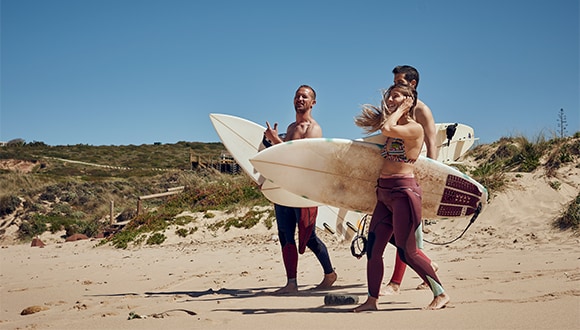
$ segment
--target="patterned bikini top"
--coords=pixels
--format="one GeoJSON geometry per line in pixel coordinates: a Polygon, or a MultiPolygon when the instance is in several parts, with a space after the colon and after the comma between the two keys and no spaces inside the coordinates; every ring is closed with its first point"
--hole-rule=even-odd
{"type": "Polygon", "coordinates": [[[381,156],[386,159],[391,161],[398,162],[408,163],[412,164],[415,163],[416,159],[409,159],[406,154],[404,142],[401,138],[387,138],[386,142],[381,152],[381,156]]]}

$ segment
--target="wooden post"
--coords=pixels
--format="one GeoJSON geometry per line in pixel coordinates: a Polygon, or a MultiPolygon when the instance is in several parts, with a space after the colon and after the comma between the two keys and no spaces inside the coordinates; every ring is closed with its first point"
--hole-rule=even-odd
{"type": "Polygon", "coordinates": [[[137,215],[141,214],[142,208],[142,201],[144,200],[161,197],[177,194],[181,193],[184,190],[185,186],[178,186],[180,187],[167,188],[167,192],[160,193],[142,196],[139,196],[137,202],[137,215]]]}
{"type": "Polygon", "coordinates": [[[110,202],[110,224],[112,225],[114,222],[114,202],[112,199],[110,202]]]}

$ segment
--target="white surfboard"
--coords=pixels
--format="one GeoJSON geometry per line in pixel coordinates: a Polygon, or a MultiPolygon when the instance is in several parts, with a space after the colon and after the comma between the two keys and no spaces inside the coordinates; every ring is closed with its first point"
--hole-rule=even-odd
{"type": "Polygon", "coordinates": [[[298,195],[291,193],[270,181],[266,179],[260,187],[261,191],[267,199],[276,204],[291,207],[309,207],[320,206],[324,205],[324,204],[304,198],[298,195]]]}
{"type": "Polygon", "coordinates": [[[261,190],[265,197],[274,203],[292,207],[311,207],[318,206],[317,227],[332,233],[342,240],[350,240],[353,234],[352,230],[349,231],[348,223],[354,225],[362,218],[363,214],[331,207],[315,201],[307,199],[283,189],[267,180],[256,170],[249,160],[261,150],[267,149],[263,142],[265,127],[245,119],[234,116],[222,114],[210,114],[210,119],[217,133],[225,147],[240,166],[257,184],[261,186],[261,190]]]}
{"type": "MultiPolygon", "coordinates": [[[[444,163],[449,164],[454,163],[470,149],[478,138],[475,138],[473,128],[464,124],[454,123],[436,123],[436,137],[435,142],[438,152],[437,160],[444,163]]],[[[386,137],[379,133],[364,137],[358,140],[382,145],[385,143],[386,137]]],[[[426,145],[424,145],[421,152],[421,155],[426,156],[426,145]]]]}
{"type": "MultiPolygon", "coordinates": [[[[276,145],[259,153],[250,160],[256,169],[275,184],[293,193],[318,202],[366,214],[371,214],[376,203],[375,188],[384,159],[379,155],[382,145],[345,139],[330,139],[320,138],[290,141],[276,145]],[[300,182],[311,182],[316,184],[304,185],[300,182]],[[300,181],[295,179],[301,177],[300,181]]],[[[420,156],[415,165],[415,174],[423,190],[422,205],[422,217],[430,219],[439,218],[466,218],[483,209],[487,203],[487,190],[479,183],[456,169],[437,161],[420,156]]]]}
{"type": "Polygon", "coordinates": [[[249,159],[259,152],[267,147],[263,144],[265,127],[248,120],[234,116],[222,114],[210,114],[210,119],[223,144],[242,169],[260,186],[263,193],[269,200],[277,204],[295,207],[312,207],[321,205],[321,204],[311,200],[306,199],[282,189],[271,182],[266,182],[266,179],[254,168],[249,159]]]}

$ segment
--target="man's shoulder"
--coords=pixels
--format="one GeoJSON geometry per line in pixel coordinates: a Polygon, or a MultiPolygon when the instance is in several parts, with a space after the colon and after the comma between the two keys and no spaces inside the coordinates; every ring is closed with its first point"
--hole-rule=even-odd
{"type": "Polygon", "coordinates": [[[429,128],[429,127],[434,130],[435,128],[435,121],[432,112],[428,106],[420,100],[418,100],[415,109],[415,118],[419,124],[425,128],[425,127],[429,128]]]}
{"type": "Polygon", "coordinates": [[[429,109],[429,107],[420,99],[417,100],[416,108],[424,108],[429,109]]]}
{"type": "Polygon", "coordinates": [[[426,116],[432,116],[432,112],[430,108],[422,101],[419,98],[415,107],[415,112],[426,116]]]}

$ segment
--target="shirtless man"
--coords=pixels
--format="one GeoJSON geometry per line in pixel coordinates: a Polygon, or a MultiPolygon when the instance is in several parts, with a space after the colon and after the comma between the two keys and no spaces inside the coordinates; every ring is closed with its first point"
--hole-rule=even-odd
{"type": "MultiPolygon", "coordinates": [[[[431,109],[423,102],[419,98],[415,107],[415,120],[423,127],[424,133],[424,140],[427,150],[427,157],[433,159],[437,159],[438,155],[438,150],[436,144],[436,127],[434,118],[431,109]]],[[[406,65],[395,67],[392,72],[394,75],[393,83],[395,84],[399,83],[412,85],[416,90],[419,82],[419,73],[414,67],[406,65]]]]}
{"type": "MultiPolygon", "coordinates": [[[[297,275],[298,253],[303,254],[306,246],[314,252],[324,271],[323,281],[313,289],[323,290],[330,288],[338,278],[332,266],[327,248],[323,242],[316,236],[315,228],[317,208],[294,208],[275,204],[275,209],[279,239],[282,249],[282,255],[287,277],[287,284],[275,292],[275,294],[283,294],[294,293],[298,292],[297,275]],[[295,235],[297,224],[299,231],[299,242],[298,247],[295,240],[295,235]]],[[[294,99],[294,106],[296,114],[296,121],[290,124],[287,128],[284,141],[278,134],[276,122],[272,128],[268,121],[265,136],[272,144],[276,144],[297,139],[322,137],[322,129],[312,116],[312,109],[316,102],[316,94],[313,88],[307,85],[301,85],[296,92],[294,99]]]]}

